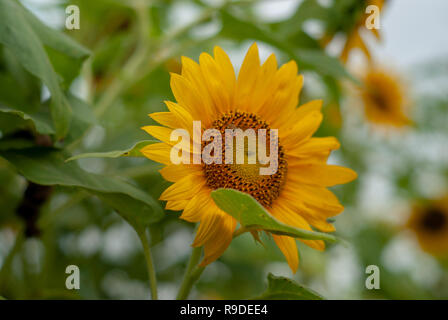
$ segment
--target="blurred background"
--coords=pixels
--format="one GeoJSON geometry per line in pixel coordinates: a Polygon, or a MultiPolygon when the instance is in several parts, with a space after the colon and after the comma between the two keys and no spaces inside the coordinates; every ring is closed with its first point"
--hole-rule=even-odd
{"type": "MultiPolygon", "coordinates": [[[[66,91],[86,103],[93,112],[91,126],[82,137],[64,146],[69,154],[126,149],[147,136],[139,127],[153,123],[146,114],[164,109],[163,100],[174,100],[169,85],[169,72],[181,72],[180,57],[187,56],[197,61],[201,52],[210,52],[219,44],[230,56],[237,71],[249,46],[256,40],[263,60],[275,52],[280,65],[294,58],[305,77],[300,103],[318,98],[324,100],[324,121],[316,136],[337,136],[342,148],[332,154],[329,162],[351,167],[360,177],[350,184],[332,188],[346,209],[335,221],[337,235],[347,240],[348,245],[328,245],[325,252],[317,252],[299,243],[300,263],[298,274],[292,274],[283,256],[270,238],[263,237],[264,247],[256,243],[248,233],[235,239],[221,258],[207,267],[190,297],[200,299],[245,299],[257,296],[266,288],[266,277],[269,272],[294,279],[331,299],[448,299],[448,204],[448,150],[448,41],[446,36],[448,1],[389,0],[384,3],[380,15],[380,39],[357,22],[365,18],[365,7],[373,1],[335,0],[141,0],[98,0],[94,1],[22,0],[22,4],[48,26],[59,30],[90,50],[91,54],[82,64],[68,60],[47,48],[52,64],[63,79],[66,91]],[[398,76],[407,103],[403,108],[411,123],[401,128],[373,122],[364,115],[364,101],[358,93],[363,87],[363,73],[374,64],[398,76]],[[362,51],[353,49],[346,63],[338,58],[344,46],[357,27],[371,56],[370,62],[362,51]],[[381,286],[380,290],[366,290],[366,268],[369,264],[380,267],[381,286]],[[80,30],[67,30],[65,7],[76,4],[80,10],[80,30]],[[437,207],[439,219],[433,229],[411,222],[437,207]]],[[[113,209],[89,192],[76,188],[54,186],[33,219],[25,223],[29,232],[21,234],[24,217],[20,215],[27,183],[10,162],[0,157],[0,296],[9,299],[148,299],[149,293],[144,256],[137,234],[113,209]],[[81,290],[65,290],[65,267],[72,264],[79,266],[81,273],[81,290]]],[[[178,219],[180,212],[167,211],[162,220],[150,226],[152,248],[161,299],[174,299],[191,250],[195,226],[178,219]]],[[[157,199],[168,184],[158,173],[159,165],[143,158],[94,159],[78,159],[77,164],[85,171],[123,177],[157,199]]],[[[10,84],[11,60],[0,45],[0,104],[6,105],[17,98],[24,104],[48,99],[49,91],[30,76],[23,86],[10,84]]],[[[0,140],[15,133],[0,116],[0,140]]]]}

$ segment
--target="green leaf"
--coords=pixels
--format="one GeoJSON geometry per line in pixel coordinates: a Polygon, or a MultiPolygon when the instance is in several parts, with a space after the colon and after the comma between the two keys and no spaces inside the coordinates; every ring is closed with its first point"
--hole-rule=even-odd
{"type": "Polygon", "coordinates": [[[25,122],[26,126],[30,126],[37,132],[45,135],[54,134],[54,130],[52,127],[49,117],[44,113],[38,113],[31,115],[19,110],[15,110],[8,107],[2,106],[0,104],[0,113],[12,115],[17,117],[21,119],[25,122]]]}
{"type": "Polygon", "coordinates": [[[140,151],[142,148],[150,144],[158,142],[154,140],[144,140],[136,143],[131,147],[127,149],[123,150],[119,150],[107,152],[87,153],[80,154],[69,158],[65,161],[67,162],[79,159],[88,158],[116,158],[124,156],[129,157],[143,157],[143,155],[140,151]]]}
{"type": "Polygon", "coordinates": [[[96,124],[97,120],[92,110],[91,106],[84,101],[70,94],[69,93],[68,98],[73,110],[73,116],[71,120],[70,126],[70,130],[64,140],[65,145],[68,145],[73,142],[80,138],[91,125],[96,124]]]}
{"type": "Polygon", "coordinates": [[[232,189],[219,189],[212,191],[211,195],[218,207],[235,218],[242,226],[248,229],[261,229],[279,235],[285,235],[298,238],[312,240],[326,240],[332,242],[339,240],[332,235],[326,233],[310,231],[297,228],[287,225],[278,220],[269,213],[261,204],[248,194],[232,189]]]}
{"type": "Polygon", "coordinates": [[[36,34],[44,45],[48,56],[56,72],[63,77],[67,85],[73,81],[75,77],[79,74],[83,61],[90,55],[90,51],[67,35],[57,30],[50,28],[35,16],[25,9],[24,14],[30,25],[36,32],[36,34]]]}
{"type": "MultiPolygon", "coordinates": [[[[48,57],[41,40],[42,38],[46,38],[47,34],[42,35],[41,30],[29,20],[30,13],[17,2],[12,0],[2,0],[0,3],[0,42],[13,52],[24,68],[37,77],[47,86],[51,94],[51,111],[57,139],[64,137],[68,131],[71,113],[71,108],[59,84],[59,78],[54,69],[48,57]]],[[[49,40],[54,44],[53,40],[49,40]]]]}
{"type": "Polygon", "coordinates": [[[270,272],[268,275],[268,287],[266,291],[260,296],[252,299],[269,300],[323,300],[324,298],[320,295],[312,290],[307,288],[288,278],[284,277],[279,277],[272,275],[270,272]]]}
{"type": "Polygon", "coordinates": [[[81,169],[75,162],[67,163],[64,162],[64,155],[60,152],[50,148],[28,148],[28,149],[0,151],[0,155],[10,162],[27,179],[35,183],[43,185],[58,185],[68,187],[77,187],[85,190],[97,196],[114,209],[126,220],[136,228],[141,228],[158,221],[163,217],[163,212],[158,202],[145,192],[131,184],[118,178],[104,175],[89,173],[81,169]]]}
{"type": "Polygon", "coordinates": [[[23,13],[30,26],[35,30],[38,37],[43,44],[56,50],[70,57],[78,59],[85,59],[90,55],[90,51],[86,48],[72,39],[72,38],[57,30],[51,28],[46,25],[30,12],[28,10],[24,10],[23,13]]]}

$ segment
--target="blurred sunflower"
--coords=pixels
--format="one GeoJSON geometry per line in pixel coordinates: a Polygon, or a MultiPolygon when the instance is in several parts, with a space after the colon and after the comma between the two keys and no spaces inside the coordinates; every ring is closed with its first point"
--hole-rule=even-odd
{"type": "MultiPolygon", "coordinates": [[[[366,29],[366,19],[369,17],[365,12],[365,10],[368,6],[373,5],[377,6],[381,12],[386,0],[365,0],[363,1],[356,1],[351,4],[353,7],[344,8],[344,12],[354,12],[351,19],[346,19],[346,14],[344,14],[344,21],[340,22],[344,25],[330,28],[335,30],[332,30],[327,32],[321,40],[321,43],[324,47],[331,42],[336,34],[341,30],[346,36],[345,42],[341,53],[340,58],[343,63],[347,63],[350,53],[355,49],[359,49],[362,51],[369,61],[371,61],[371,54],[361,34],[361,30],[365,29],[373,33],[377,40],[382,39],[378,29],[366,29]]],[[[339,5],[343,5],[342,1],[339,5]]]]}
{"type": "Polygon", "coordinates": [[[363,85],[360,90],[360,94],[364,104],[364,111],[368,120],[374,123],[388,125],[398,127],[404,126],[410,124],[410,120],[406,117],[405,113],[408,102],[405,97],[404,89],[399,79],[393,75],[383,70],[376,68],[369,68],[362,78],[363,85]]]}
{"type": "Polygon", "coordinates": [[[424,251],[436,255],[443,255],[448,254],[448,196],[445,198],[433,201],[424,206],[415,206],[408,222],[408,227],[415,232],[420,245],[424,251]]]}
{"type": "MultiPolygon", "coordinates": [[[[200,55],[199,64],[188,58],[182,57],[182,75],[171,73],[171,88],[178,103],[166,102],[169,111],[150,114],[152,118],[163,126],[147,126],[142,129],[163,143],[152,144],[140,150],[148,158],[166,165],[160,172],[165,179],[174,183],[162,193],[160,199],[167,201],[166,210],[184,210],[180,218],[192,222],[200,222],[193,246],[204,246],[204,258],[200,265],[206,265],[219,258],[231,242],[237,221],[216,206],[210,195],[211,191],[220,188],[231,188],[250,194],[274,216],[282,222],[302,229],[311,230],[311,226],[325,232],[335,231],[333,225],[327,222],[327,218],[334,216],[343,211],[343,207],[335,196],[327,187],[348,182],[356,178],[356,173],[349,169],[325,163],[331,151],[339,148],[339,143],[334,137],[318,138],[312,137],[322,122],[321,101],[313,101],[296,108],[303,81],[295,62],[291,61],[278,69],[276,58],[272,54],[261,66],[257,45],[253,44],[248,51],[237,78],[231,62],[221,47],[214,47],[214,58],[205,52],[200,55]],[[170,150],[178,141],[170,141],[170,134],[174,128],[183,128],[192,134],[192,120],[201,120],[202,130],[213,128],[222,132],[226,129],[278,129],[279,140],[278,153],[278,171],[271,175],[260,175],[258,170],[262,164],[173,164],[170,159],[170,150]]],[[[271,235],[285,256],[292,271],[297,271],[299,260],[295,239],[287,236],[271,235]]],[[[324,241],[300,240],[311,247],[320,250],[324,249],[324,241]]]]}

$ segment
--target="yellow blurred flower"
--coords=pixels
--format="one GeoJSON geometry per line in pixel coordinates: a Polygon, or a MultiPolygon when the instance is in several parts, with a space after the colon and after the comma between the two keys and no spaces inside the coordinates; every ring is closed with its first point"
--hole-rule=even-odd
{"type": "MultiPolygon", "coordinates": [[[[357,18],[353,26],[350,30],[346,32],[345,36],[346,36],[345,42],[341,53],[340,58],[343,63],[347,62],[351,52],[355,49],[360,49],[371,63],[372,58],[369,49],[366,44],[361,34],[363,29],[370,31],[376,38],[378,40],[382,39],[378,29],[367,29],[365,25],[366,25],[366,20],[369,16],[363,11],[357,12],[357,18]]],[[[364,0],[365,4],[359,7],[364,9],[371,5],[374,5],[378,7],[381,12],[385,1],[386,0],[364,0]]],[[[325,46],[332,41],[337,32],[330,34],[326,34],[321,40],[322,45],[325,46]]]]}
{"type": "MultiPolygon", "coordinates": [[[[178,103],[166,102],[169,111],[150,114],[152,118],[163,126],[145,126],[144,130],[163,143],[148,145],[141,150],[146,157],[166,165],[161,171],[163,178],[174,183],[162,193],[160,199],[167,201],[166,210],[184,210],[180,218],[192,222],[200,222],[193,246],[197,247],[204,246],[204,258],[200,265],[207,265],[221,256],[230,243],[237,223],[235,219],[217,207],[210,195],[211,191],[220,188],[231,188],[250,194],[274,216],[282,222],[303,229],[312,230],[311,226],[325,232],[331,232],[336,229],[326,219],[343,211],[343,207],[335,196],[327,187],[348,182],[356,178],[356,173],[347,168],[325,164],[331,151],[339,148],[339,143],[334,137],[318,138],[312,137],[322,122],[321,101],[312,101],[296,108],[304,77],[299,75],[296,63],[292,60],[278,69],[276,58],[273,54],[261,65],[257,45],[253,44],[248,51],[237,78],[231,62],[221,47],[214,47],[214,58],[205,52],[200,55],[199,64],[188,58],[182,56],[182,74],[171,74],[171,88],[178,103]],[[178,127],[192,132],[192,120],[201,120],[202,130],[213,128],[222,132],[226,129],[278,129],[279,142],[278,151],[278,171],[271,175],[260,175],[257,169],[262,166],[257,159],[257,164],[173,164],[170,159],[170,150],[177,142],[170,141],[171,132],[178,127]]],[[[292,271],[297,271],[299,260],[295,238],[272,234],[273,239],[285,256],[292,271]]],[[[315,240],[300,240],[311,247],[320,250],[324,250],[324,242],[315,240]]]]}
{"type": "Polygon", "coordinates": [[[447,197],[433,201],[423,206],[415,206],[408,222],[408,227],[415,232],[420,245],[424,251],[436,255],[448,255],[448,195],[447,197]]]}
{"type": "Polygon", "coordinates": [[[360,89],[360,93],[364,106],[364,111],[367,119],[373,123],[398,127],[401,127],[410,124],[410,121],[405,114],[408,104],[405,94],[405,90],[399,78],[390,73],[378,68],[369,68],[362,78],[363,85],[360,89]]]}

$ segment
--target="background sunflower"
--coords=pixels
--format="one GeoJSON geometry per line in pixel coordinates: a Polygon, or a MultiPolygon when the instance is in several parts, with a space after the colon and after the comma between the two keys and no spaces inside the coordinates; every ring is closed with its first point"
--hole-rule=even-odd
{"type": "Polygon", "coordinates": [[[408,222],[408,226],[415,234],[423,250],[435,255],[443,257],[448,255],[448,198],[444,198],[431,201],[423,205],[415,206],[408,222]]]}
{"type": "Polygon", "coordinates": [[[363,106],[366,120],[376,124],[393,127],[401,127],[412,124],[407,115],[410,113],[410,100],[407,94],[409,92],[402,81],[397,76],[377,67],[370,67],[361,77],[362,83],[358,90],[363,106]]]}

